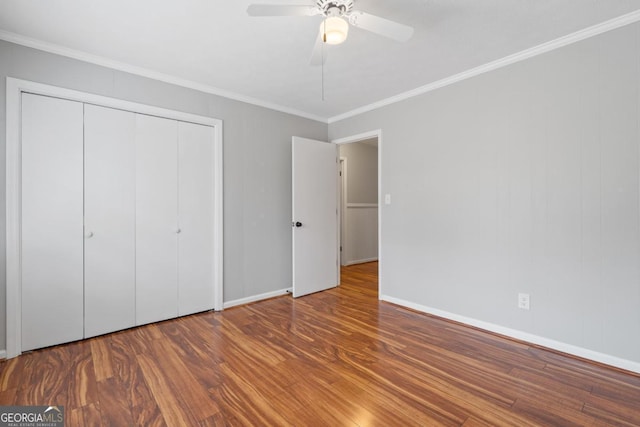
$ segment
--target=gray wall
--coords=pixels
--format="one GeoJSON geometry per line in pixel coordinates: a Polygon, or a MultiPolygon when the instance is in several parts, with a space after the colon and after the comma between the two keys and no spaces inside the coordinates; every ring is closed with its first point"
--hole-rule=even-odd
{"type": "Polygon", "coordinates": [[[224,301],[230,301],[291,287],[291,135],[327,140],[327,125],[322,123],[121,72],[5,42],[0,42],[0,197],[1,205],[0,214],[0,350],[5,348],[6,315],[5,310],[6,285],[5,278],[5,200],[6,76],[13,77],[190,113],[222,119],[224,124],[224,301]]]}
{"type": "Polygon", "coordinates": [[[347,191],[348,203],[378,203],[377,189],[378,185],[378,151],[376,146],[370,145],[363,142],[359,142],[340,145],[340,157],[347,158],[347,191]]]}
{"type": "Polygon", "coordinates": [[[640,24],[636,23],[563,48],[328,126],[331,140],[382,128],[382,193],[392,193],[392,205],[382,207],[382,248],[381,287],[387,296],[640,363],[640,239],[639,178],[640,24]],[[517,292],[531,293],[531,311],[517,309],[517,292]]]}

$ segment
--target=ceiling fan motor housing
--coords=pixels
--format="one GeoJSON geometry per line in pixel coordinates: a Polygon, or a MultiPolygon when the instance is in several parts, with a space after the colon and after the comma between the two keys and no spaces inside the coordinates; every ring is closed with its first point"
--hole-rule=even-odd
{"type": "Polygon", "coordinates": [[[354,0],[316,0],[316,6],[321,12],[325,16],[344,16],[349,14],[353,10],[354,0]]]}

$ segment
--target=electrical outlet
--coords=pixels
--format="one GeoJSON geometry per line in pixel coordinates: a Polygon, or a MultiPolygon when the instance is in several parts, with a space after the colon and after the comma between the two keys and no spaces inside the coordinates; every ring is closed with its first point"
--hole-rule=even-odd
{"type": "Polygon", "coordinates": [[[518,296],[518,308],[526,310],[530,310],[530,295],[526,293],[519,293],[518,296]]]}

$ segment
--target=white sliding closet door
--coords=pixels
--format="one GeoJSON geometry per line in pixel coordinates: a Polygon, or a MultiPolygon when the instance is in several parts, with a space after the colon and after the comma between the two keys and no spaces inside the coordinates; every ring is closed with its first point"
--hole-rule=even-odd
{"type": "Polygon", "coordinates": [[[177,220],[178,203],[177,186],[177,154],[178,150],[177,121],[138,114],[136,118],[136,324],[141,325],[178,316],[178,282],[177,243],[179,230],[177,220]]]}
{"type": "Polygon", "coordinates": [[[21,351],[28,350],[76,340],[83,338],[83,108],[82,103],[29,94],[22,94],[22,251],[21,255],[22,279],[22,340],[21,351]]]}
{"type": "Polygon", "coordinates": [[[86,104],[85,109],[85,151],[84,155],[85,175],[85,325],[85,338],[135,326],[135,139],[136,117],[134,113],[86,104]]]}
{"type": "Polygon", "coordinates": [[[183,122],[178,122],[179,146],[178,166],[179,170],[179,227],[181,231],[178,242],[179,288],[179,316],[214,309],[213,276],[214,255],[213,250],[213,223],[214,217],[213,176],[214,128],[183,122]]]}

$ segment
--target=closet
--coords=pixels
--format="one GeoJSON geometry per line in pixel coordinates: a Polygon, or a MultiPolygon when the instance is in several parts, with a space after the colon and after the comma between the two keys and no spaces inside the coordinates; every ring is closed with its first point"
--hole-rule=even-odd
{"type": "Polygon", "coordinates": [[[198,312],[214,308],[214,223],[215,217],[214,176],[215,131],[210,126],[41,95],[21,93],[21,351],[29,350],[90,337],[134,326],[198,312]]]}

